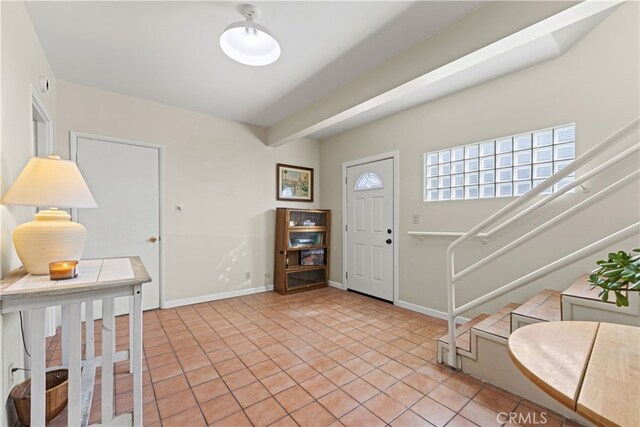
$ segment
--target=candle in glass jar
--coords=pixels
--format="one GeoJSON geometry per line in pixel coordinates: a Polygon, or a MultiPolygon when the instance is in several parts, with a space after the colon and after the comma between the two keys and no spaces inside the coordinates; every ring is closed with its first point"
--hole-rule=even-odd
{"type": "Polygon", "coordinates": [[[50,280],[62,280],[76,278],[78,274],[77,267],[78,261],[59,261],[57,262],[53,262],[49,264],[50,280]]]}

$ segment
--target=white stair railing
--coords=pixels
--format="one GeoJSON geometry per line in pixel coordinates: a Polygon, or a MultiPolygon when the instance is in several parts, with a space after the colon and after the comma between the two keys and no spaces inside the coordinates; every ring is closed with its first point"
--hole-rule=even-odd
{"type": "Polygon", "coordinates": [[[447,364],[458,369],[456,338],[456,318],[463,313],[569,265],[596,253],[621,240],[640,234],[640,221],[628,226],[587,246],[549,264],[525,275],[458,307],[456,305],[456,286],[460,279],[477,270],[512,249],[522,244],[558,223],[577,213],[638,177],[640,170],[633,172],[584,200],[578,204],[498,249],[494,252],[456,274],[455,267],[455,249],[471,239],[487,240],[496,233],[511,225],[552,201],[627,158],[638,153],[640,146],[636,135],[640,126],[640,119],[636,119],[607,139],[591,149],[523,196],[514,201],[465,233],[429,232],[409,232],[421,238],[425,236],[458,237],[447,249],[447,292],[449,348],[447,364]],[[534,200],[537,196],[621,142],[633,136],[635,144],[604,161],[586,173],[545,198],[534,200]]]}

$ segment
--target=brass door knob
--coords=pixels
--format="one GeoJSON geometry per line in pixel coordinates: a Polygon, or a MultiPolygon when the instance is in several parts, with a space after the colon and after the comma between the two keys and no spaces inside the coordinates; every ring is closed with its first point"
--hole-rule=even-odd
{"type": "Polygon", "coordinates": [[[158,239],[158,238],[154,236],[151,236],[148,240],[149,242],[154,243],[159,240],[158,239]]]}

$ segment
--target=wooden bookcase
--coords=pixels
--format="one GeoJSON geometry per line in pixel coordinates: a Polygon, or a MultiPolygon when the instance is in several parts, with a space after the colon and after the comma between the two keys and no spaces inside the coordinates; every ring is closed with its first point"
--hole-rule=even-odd
{"type": "Polygon", "coordinates": [[[302,291],[327,286],[329,276],[330,236],[331,214],[330,210],[277,208],[276,213],[275,255],[274,274],[274,290],[281,294],[302,291]]]}

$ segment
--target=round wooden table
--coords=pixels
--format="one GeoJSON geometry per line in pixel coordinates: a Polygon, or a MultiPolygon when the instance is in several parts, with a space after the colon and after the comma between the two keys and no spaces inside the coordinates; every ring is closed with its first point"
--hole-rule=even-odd
{"type": "Polygon", "coordinates": [[[526,326],[513,332],[509,338],[509,353],[516,366],[534,383],[561,403],[597,425],[608,426],[640,427],[640,328],[632,326],[595,322],[571,321],[556,322],[544,322],[526,326]]]}

